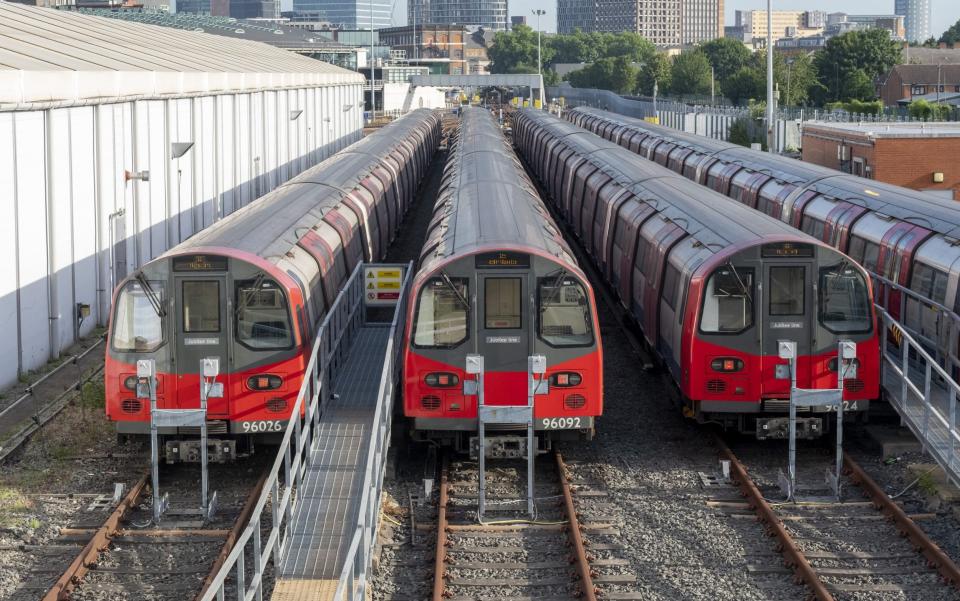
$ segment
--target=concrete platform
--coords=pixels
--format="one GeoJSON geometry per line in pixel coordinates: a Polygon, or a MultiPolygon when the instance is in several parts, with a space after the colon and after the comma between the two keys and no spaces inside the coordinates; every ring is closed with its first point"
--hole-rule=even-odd
{"type": "Polygon", "coordinates": [[[882,457],[898,456],[908,453],[922,453],[922,446],[909,429],[902,427],[878,424],[865,426],[865,430],[870,437],[880,448],[882,457]]]}

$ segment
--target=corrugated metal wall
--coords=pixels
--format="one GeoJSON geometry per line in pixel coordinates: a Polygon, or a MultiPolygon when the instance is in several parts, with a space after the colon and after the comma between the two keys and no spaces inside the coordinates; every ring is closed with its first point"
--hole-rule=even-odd
{"type": "Polygon", "coordinates": [[[19,373],[38,368],[98,325],[106,325],[114,284],[147,261],[360,138],[362,123],[362,91],[360,83],[332,86],[255,92],[20,111],[0,112],[0,359],[0,387],[14,383],[19,373]],[[149,172],[149,181],[126,180],[123,172],[149,172]],[[174,158],[174,143],[194,143],[181,158],[174,158]],[[91,315],[81,323],[77,317],[77,304],[90,305],[91,315]]]}

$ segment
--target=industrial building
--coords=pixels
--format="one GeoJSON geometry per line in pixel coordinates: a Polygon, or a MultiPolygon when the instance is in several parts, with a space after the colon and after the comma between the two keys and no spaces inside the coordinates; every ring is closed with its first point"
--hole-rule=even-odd
{"type": "Polygon", "coordinates": [[[0,386],[10,385],[22,374],[55,359],[74,341],[106,323],[114,285],[144,263],[360,138],[362,124],[361,75],[260,43],[5,2],[0,2],[0,199],[0,327],[6,334],[0,341],[0,386]]]}
{"type": "Polygon", "coordinates": [[[802,160],[883,182],[927,192],[951,199],[960,200],[960,171],[956,158],[960,153],[960,126],[952,122],[939,123],[869,122],[862,123],[822,122],[807,121],[803,126],[802,145],[802,160]]]}

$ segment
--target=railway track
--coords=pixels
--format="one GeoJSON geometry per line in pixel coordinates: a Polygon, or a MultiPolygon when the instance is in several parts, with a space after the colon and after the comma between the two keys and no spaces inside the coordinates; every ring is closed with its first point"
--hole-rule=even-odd
{"type": "Polygon", "coordinates": [[[637,577],[627,570],[628,561],[615,557],[622,548],[616,523],[591,511],[608,495],[603,491],[571,483],[570,470],[556,451],[549,459],[543,458],[538,462],[536,478],[537,516],[532,520],[525,514],[525,464],[501,462],[488,469],[486,522],[479,522],[477,514],[478,485],[475,465],[460,461],[451,466],[445,461],[440,480],[432,600],[469,601],[483,599],[543,599],[553,601],[568,599],[643,599],[642,595],[627,590],[637,577]]]}
{"type": "Polygon", "coordinates": [[[796,582],[804,584],[814,598],[823,601],[874,599],[960,599],[960,568],[920,529],[915,520],[926,516],[920,514],[910,515],[893,499],[883,491],[849,455],[844,455],[844,474],[839,501],[824,486],[810,483],[823,482],[824,470],[833,459],[807,453],[798,464],[798,482],[804,485],[793,502],[778,502],[777,474],[761,459],[751,460],[752,470],[718,437],[719,459],[730,461],[731,482],[739,493],[739,498],[721,492],[707,503],[735,518],[752,511],[768,536],[776,538],[776,548],[783,558],[782,566],[761,560],[747,567],[758,576],[792,571],[796,582]]]}
{"type": "Polygon", "coordinates": [[[47,601],[99,599],[146,599],[183,601],[199,597],[232,548],[239,534],[246,525],[265,480],[265,472],[252,484],[253,479],[246,469],[238,466],[224,466],[218,480],[236,482],[221,492],[218,512],[209,522],[202,521],[199,511],[188,508],[196,504],[194,473],[189,466],[177,466],[185,468],[164,476],[164,485],[180,498],[171,499],[171,509],[159,526],[152,523],[148,474],[139,479],[115,506],[104,504],[71,527],[61,528],[57,537],[31,550],[41,558],[33,566],[14,597],[47,601]]]}

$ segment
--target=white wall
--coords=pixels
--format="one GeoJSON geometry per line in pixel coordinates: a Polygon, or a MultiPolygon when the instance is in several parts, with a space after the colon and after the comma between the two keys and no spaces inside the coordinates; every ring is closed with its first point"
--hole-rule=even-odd
{"type": "Polygon", "coordinates": [[[40,367],[97,325],[106,325],[114,284],[149,260],[360,138],[362,122],[362,92],[360,83],[326,86],[46,109],[0,112],[0,332],[0,387],[14,383],[19,373],[40,367]],[[171,157],[172,142],[191,142],[195,145],[178,160],[171,157]],[[90,304],[91,316],[80,325],[76,317],[76,303],[90,304]],[[125,180],[124,172],[149,171],[149,181],[125,180]],[[291,110],[304,111],[291,121],[291,110]]]}

